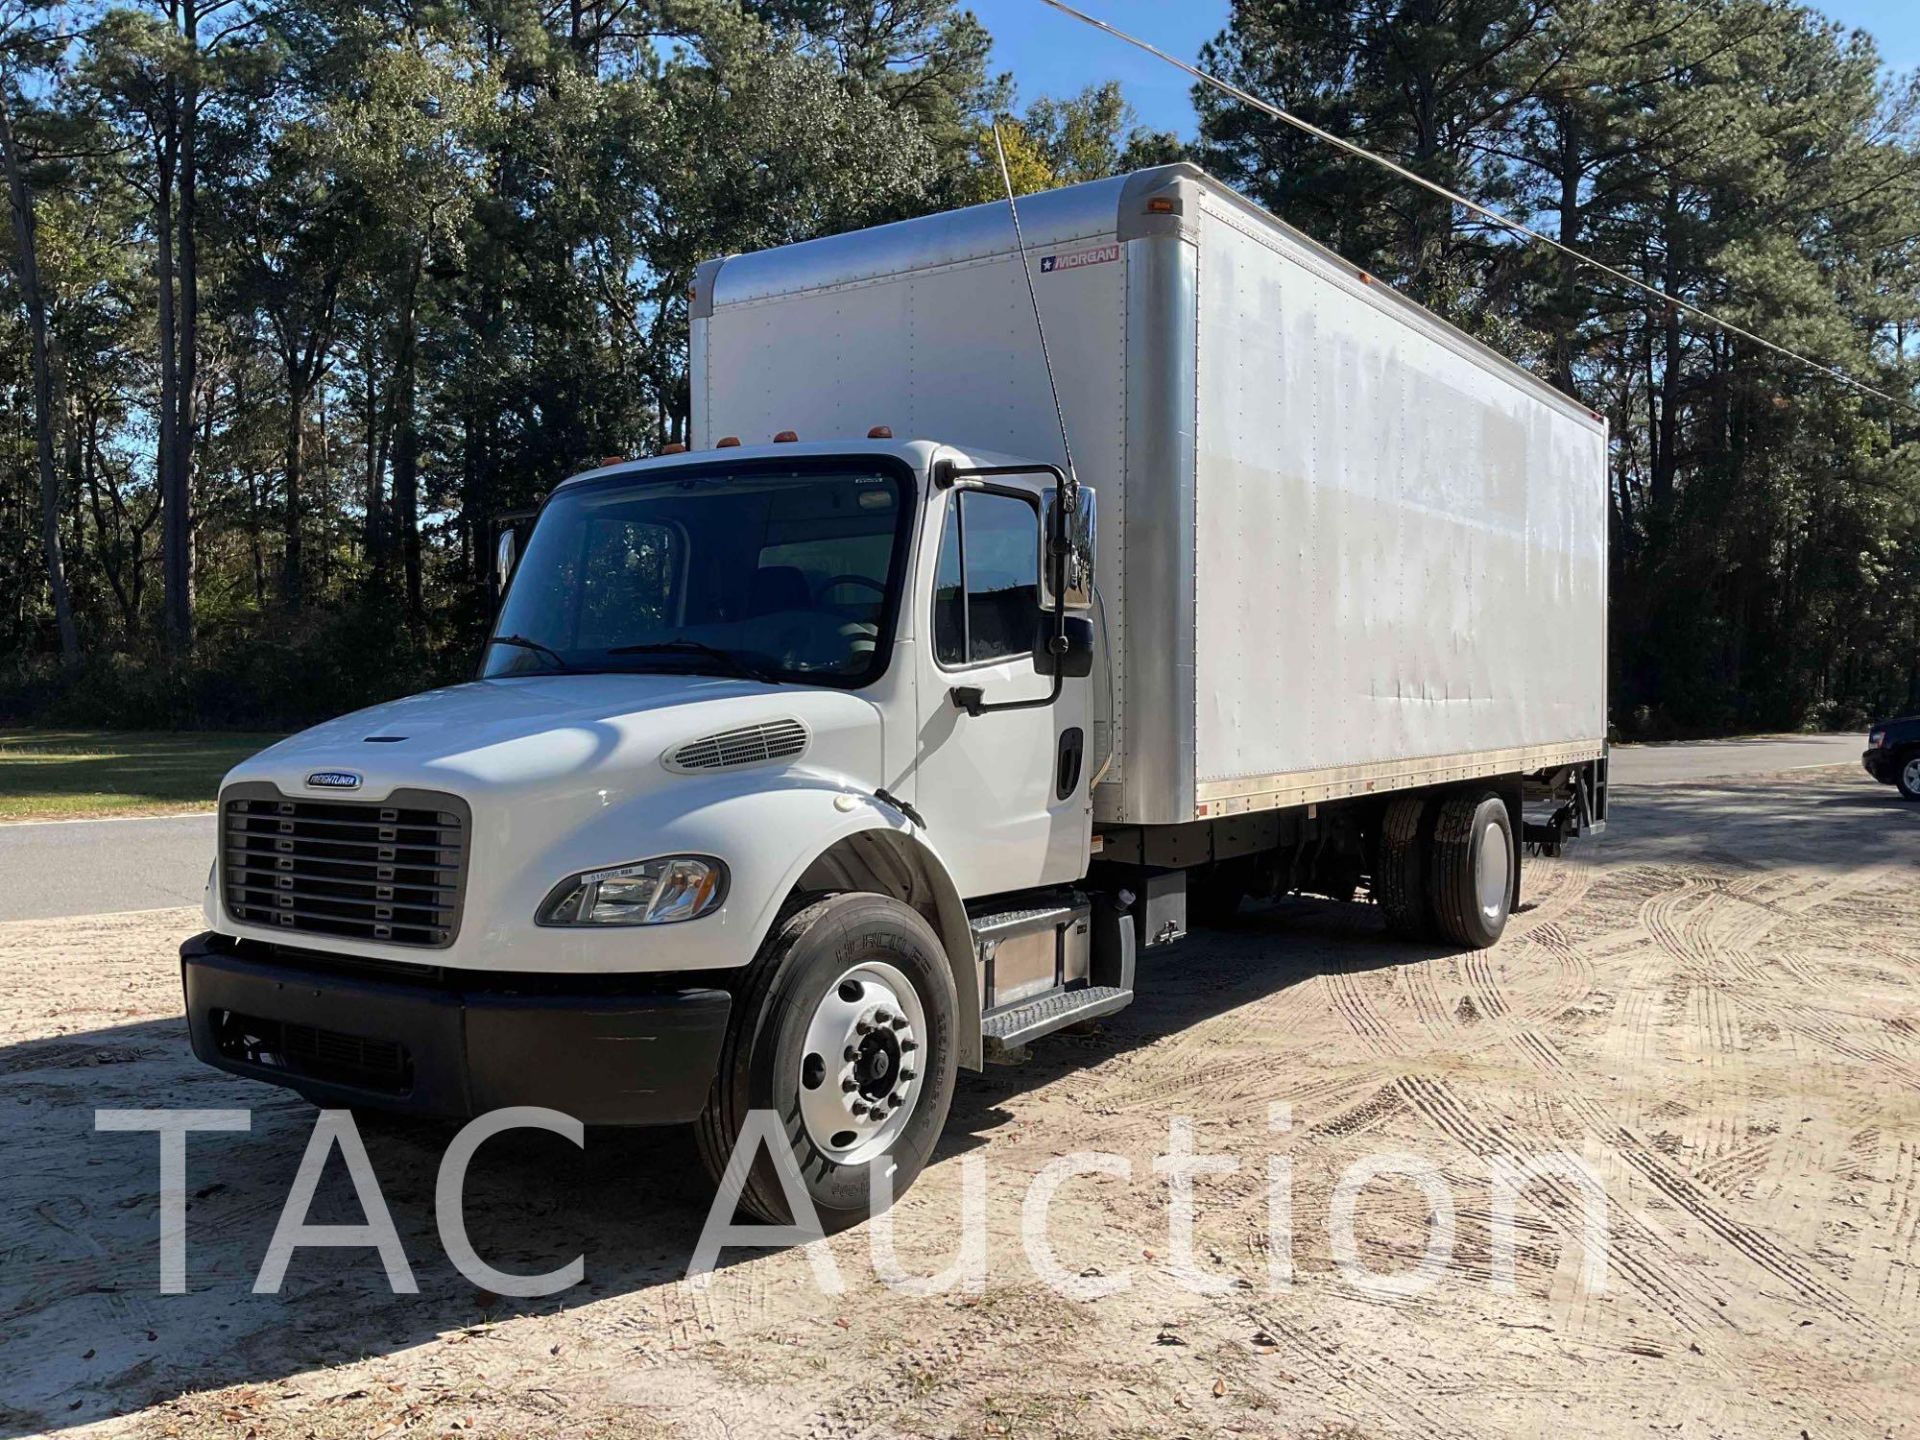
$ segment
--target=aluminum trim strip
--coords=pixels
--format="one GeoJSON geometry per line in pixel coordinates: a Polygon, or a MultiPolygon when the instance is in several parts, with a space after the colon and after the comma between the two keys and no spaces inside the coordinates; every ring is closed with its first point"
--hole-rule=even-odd
{"type": "MultiPolygon", "coordinates": [[[[1187,818],[1209,818],[1310,804],[1467,780],[1523,773],[1605,757],[1606,742],[1594,740],[1447,755],[1206,782],[1198,786],[1193,814],[1187,818]]],[[[1143,823],[1121,811],[1118,796],[1104,790],[1095,794],[1095,820],[1102,823],[1143,823]]]]}

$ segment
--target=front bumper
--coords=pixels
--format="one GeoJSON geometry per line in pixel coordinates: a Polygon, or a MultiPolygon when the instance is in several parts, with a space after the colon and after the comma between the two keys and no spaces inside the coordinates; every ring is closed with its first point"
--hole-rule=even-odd
{"type": "Polygon", "coordinates": [[[1866,749],[1861,757],[1864,770],[1877,781],[1888,784],[1895,783],[1898,769],[1893,752],[1886,749],[1866,749]]]}
{"type": "Polygon", "coordinates": [[[627,988],[616,977],[489,976],[424,967],[376,966],[342,957],[309,955],[207,933],[181,946],[183,985],[193,1051],[200,1060],[232,1073],[285,1086],[322,1105],[358,1105],[463,1119],[512,1104],[549,1107],[591,1124],[669,1124],[694,1120],[707,1101],[730,1011],[731,995],[717,988],[660,986],[635,978],[627,988]]]}

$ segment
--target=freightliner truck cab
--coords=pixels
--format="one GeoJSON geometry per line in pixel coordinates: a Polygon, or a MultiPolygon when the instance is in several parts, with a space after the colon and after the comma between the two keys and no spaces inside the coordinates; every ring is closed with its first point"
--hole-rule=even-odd
{"type": "MultiPolygon", "coordinates": [[[[1060,1026],[1120,1009],[1131,997],[1134,921],[1074,888],[1088,874],[1094,769],[1093,493],[1051,467],[919,441],[737,446],[606,466],[565,482],[545,501],[512,573],[476,680],[350,714],[278,743],[231,772],[220,791],[219,852],[206,897],[207,932],[183,948],[186,998],[195,1053],[220,1068],[291,1087],[318,1102],[465,1116],[508,1105],[550,1106],[592,1124],[694,1123],[717,1178],[750,1110],[776,1114],[817,1209],[831,1223],[866,1213],[870,1166],[888,1166],[896,1193],[920,1170],[945,1120],[957,1068],[1060,1026]]],[[[789,1219],[773,1160],[761,1153],[742,1200],[762,1216],[789,1219]]]]}

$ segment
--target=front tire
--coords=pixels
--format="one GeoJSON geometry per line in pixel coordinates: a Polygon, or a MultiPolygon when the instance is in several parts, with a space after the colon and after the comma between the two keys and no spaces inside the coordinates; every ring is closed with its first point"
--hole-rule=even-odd
{"type": "MultiPolygon", "coordinates": [[[[762,949],[735,1007],[710,1099],[695,1128],[702,1160],[717,1185],[752,1111],[771,1110],[823,1228],[831,1232],[868,1218],[873,1167],[890,1169],[894,1197],[904,1192],[924,1167],[945,1123],[955,1084],[957,996],[943,948],[924,918],[902,902],[879,895],[849,892],[816,902],[788,917],[762,949]]],[[[759,1146],[740,1197],[741,1207],[760,1219],[781,1226],[795,1223],[774,1158],[759,1146]]]]}
{"type": "Polygon", "coordinates": [[[1914,750],[1902,757],[1899,768],[1896,772],[1895,782],[1901,796],[1910,801],[1920,801],[1920,750],[1914,750]]]}

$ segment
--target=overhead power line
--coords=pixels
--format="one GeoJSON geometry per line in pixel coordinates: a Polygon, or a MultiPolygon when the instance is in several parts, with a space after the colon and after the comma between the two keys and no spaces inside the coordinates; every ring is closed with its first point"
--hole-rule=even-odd
{"type": "Polygon", "coordinates": [[[1764,337],[1458,193],[1383,156],[1325,130],[1292,113],[1061,0],[1039,0],[1044,5],[1126,43],[1182,71],[1197,80],[1336,148],[1386,169],[1402,179],[1427,190],[1504,229],[1541,244],[1728,333],[1733,334],[1806,367],[1859,392],[1919,414],[1920,405],[1860,381],[1842,371],[1764,337]]]}

